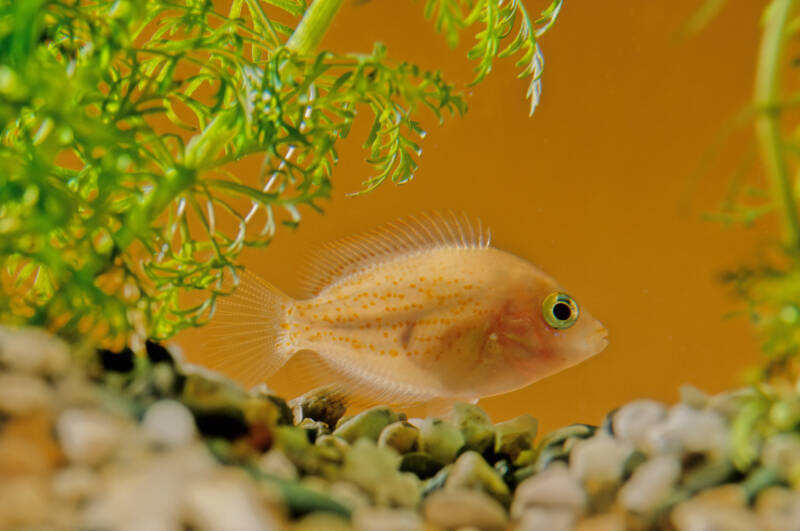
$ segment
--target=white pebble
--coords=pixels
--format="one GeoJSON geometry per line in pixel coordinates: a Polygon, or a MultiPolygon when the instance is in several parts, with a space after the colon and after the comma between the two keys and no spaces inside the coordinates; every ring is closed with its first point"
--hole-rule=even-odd
{"type": "Polygon", "coordinates": [[[572,514],[583,514],[587,503],[586,495],[578,479],[570,473],[566,465],[560,462],[555,462],[543,471],[525,480],[517,487],[511,507],[512,518],[517,519],[521,517],[523,512],[534,506],[539,506],[568,509],[572,514]]]}
{"type": "Polygon", "coordinates": [[[671,521],[677,531],[753,531],[759,529],[758,522],[753,513],[745,508],[705,502],[701,500],[689,500],[677,506],[671,513],[671,521]]]}
{"type": "Polygon", "coordinates": [[[84,522],[80,529],[111,529],[123,531],[170,531],[182,529],[180,518],[182,492],[192,480],[209,476],[218,465],[203,445],[197,444],[157,453],[147,453],[131,459],[118,461],[104,468],[102,474],[103,484],[96,494],[90,498],[84,511],[84,522]]]}
{"type": "Polygon", "coordinates": [[[68,409],[60,415],[56,424],[56,433],[64,453],[69,460],[75,463],[92,465],[101,463],[108,457],[120,441],[122,429],[120,421],[111,415],[98,410],[68,409]]]}
{"type": "Polygon", "coordinates": [[[294,480],[298,479],[298,473],[296,467],[282,451],[277,449],[273,449],[262,455],[258,462],[259,469],[263,472],[283,479],[294,480]]]}
{"type": "Polygon", "coordinates": [[[183,513],[187,523],[194,529],[201,531],[271,531],[283,528],[281,522],[260,501],[257,492],[251,484],[245,481],[246,477],[228,473],[219,473],[212,477],[194,481],[187,485],[183,495],[183,513]]]}
{"type": "Polygon", "coordinates": [[[713,453],[720,457],[728,454],[729,442],[729,435],[723,417],[711,410],[696,410],[686,404],[677,404],[671,408],[666,419],[652,426],[647,430],[646,443],[649,452],[654,454],[663,453],[706,452],[713,453]]]}
{"type": "Polygon", "coordinates": [[[0,326],[0,364],[8,366],[12,369],[30,374],[59,374],[65,371],[69,364],[69,351],[66,343],[42,330],[37,328],[30,328],[12,329],[0,326]]]}
{"type": "Polygon", "coordinates": [[[334,499],[353,511],[370,506],[370,497],[361,489],[352,483],[345,481],[335,481],[329,486],[328,494],[334,499]]]}
{"type": "Polygon", "coordinates": [[[578,478],[595,483],[617,483],[621,478],[625,462],[634,451],[631,443],[616,440],[603,432],[594,437],[578,442],[573,449],[570,456],[570,469],[578,478]]]}
{"type": "Polygon", "coordinates": [[[193,415],[183,404],[173,400],[160,400],[151,405],[148,409],[142,421],[142,427],[149,440],[160,445],[171,447],[186,445],[193,440],[196,434],[196,427],[193,415]]]}
{"type": "Polygon", "coordinates": [[[656,457],[639,466],[620,491],[618,497],[619,502],[629,511],[641,514],[647,514],[659,508],[668,498],[681,473],[681,466],[673,456],[665,455],[656,457]]]}
{"type": "Polygon", "coordinates": [[[563,509],[538,507],[528,509],[525,511],[515,529],[515,531],[571,531],[574,527],[576,517],[573,512],[563,509]]]}
{"type": "Polygon", "coordinates": [[[621,407],[613,417],[613,430],[615,437],[628,441],[640,449],[644,448],[646,440],[646,434],[648,429],[665,418],[667,409],[658,401],[643,399],[633,401],[621,407]]]}
{"type": "Polygon", "coordinates": [[[433,524],[448,529],[470,526],[474,526],[485,531],[504,530],[508,528],[508,519],[502,505],[494,499],[480,491],[468,490],[464,489],[447,491],[439,490],[428,496],[423,507],[423,513],[426,520],[433,524]]]}
{"type": "Polygon", "coordinates": [[[797,434],[785,433],[779,433],[770,437],[764,444],[761,455],[761,462],[766,466],[771,468],[779,473],[785,478],[797,473],[800,466],[800,438],[797,434]]]}
{"type": "Polygon", "coordinates": [[[0,378],[0,412],[12,415],[24,415],[49,406],[53,400],[53,391],[44,381],[39,378],[22,374],[12,373],[1,373],[0,378]]]}

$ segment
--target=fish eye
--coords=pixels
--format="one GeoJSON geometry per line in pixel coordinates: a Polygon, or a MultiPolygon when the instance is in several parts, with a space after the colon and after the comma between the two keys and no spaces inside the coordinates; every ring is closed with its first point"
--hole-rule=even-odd
{"type": "Polygon", "coordinates": [[[577,304],[574,299],[565,293],[557,291],[549,294],[543,301],[542,306],[543,317],[548,325],[556,329],[565,329],[570,327],[577,321],[579,314],[579,309],[577,304]]]}

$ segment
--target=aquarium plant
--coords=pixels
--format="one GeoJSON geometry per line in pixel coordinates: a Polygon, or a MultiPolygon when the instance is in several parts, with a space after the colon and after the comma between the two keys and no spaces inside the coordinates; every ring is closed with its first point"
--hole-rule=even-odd
{"type": "MultiPolygon", "coordinates": [[[[423,130],[417,116],[426,108],[440,120],[466,112],[464,91],[435,72],[392,58],[383,45],[355,54],[320,49],[319,44],[344,0],[233,0],[223,9],[209,0],[166,1],[104,0],[88,3],[54,0],[0,1],[0,13],[0,322],[40,325],[71,338],[87,335],[119,346],[131,337],[167,338],[185,327],[202,324],[213,312],[216,296],[229,292],[236,283],[237,258],[245,247],[267,245],[280,224],[296,226],[305,207],[319,211],[330,192],[339,142],[347,137],[356,114],[369,114],[373,124],[363,142],[373,174],[364,178],[364,193],[389,180],[401,185],[411,179],[417,167],[423,130]],[[255,157],[261,162],[259,175],[241,175],[236,164],[255,157]]],[[[467,57],[476,62],[474,84],[485,78],[497,57],[514,57],[528,83],[531,114],[538,105],[543,62],[538,39],[554,24],[563,2],[555,0],[536,19],[531,17],[520,0],[427,0],[419,6],[452,47],[465,32],[475,38],[467,57]]]]}

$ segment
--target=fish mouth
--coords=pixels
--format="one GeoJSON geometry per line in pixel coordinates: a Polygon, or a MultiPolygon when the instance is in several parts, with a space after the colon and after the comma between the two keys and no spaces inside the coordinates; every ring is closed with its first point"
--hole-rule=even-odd
{"type": "Polygon", "coordinates": [[[592,335],[593,342],[595,346],[595,353],[598,353],[602,351],[607,347],[608,343],[608,331],[603,325],[598,323],[598,325],[592,335]]]}

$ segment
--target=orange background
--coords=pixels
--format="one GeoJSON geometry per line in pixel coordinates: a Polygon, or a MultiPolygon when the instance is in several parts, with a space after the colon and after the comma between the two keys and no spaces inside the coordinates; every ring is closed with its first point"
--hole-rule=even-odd
{"type": "MultiPolygon", "coordinates": [[[[727,228],[701,219],[703,214],[716,208],[748,145],[749,124],[727,139],[724,151],[694,179],[701,161],[750,96],[759,31],[758,21],[765,2],[729,2],[717,18],[698,35],[681,36],[680,29],[702,2],[698,0],[601,2],[568,0],[556,24],[541,42],[546,61],[541,105],[529,119],[525,81],[517,80],[513,60],[500,60],[486,81],[468,91],[469,113],[462,119],[449,119],[443,127],[428,119],[419,173],[412,182],[399,188],[389,184],[366,196],[348,197],[371,172],[361,146],[369,125],[365,116],[340,147],[340,162],[334,173],[334,193],[323,217],[306,208],[299,230],[280,230],[270,248],[244,253],[244,264],[291,294],[298,289],[295,273],[304,253],[322,243],[420,210],[452,208],[478,216],[493,228],[493,244],[527,258],[555,277],[610,330],[610,345],[604,352],[578,366],[513,393],[480,401],[495,422],[528,412],[539,418],[545,431],[573,422],[599,423],[605,413],[624,402],[642,396],[673,402],[684,382],[714,393],[740,383],[743,369],[759,361],[758,348],[746,319],[723,320],[723,314],[736,304],[716,278],[721,271],[744,263],[773,233],[768,229],[727,228]]],[[[347,0],[321,46],[340,52],[370,51],[375,40],[386,43],[391,58],[442,70],[449,79],[463,83],[470,80],[473,65],[464,57],[471,40],[466,36],[458,50],[451,50],[422,15],[423,2],[376,0],[364,3],[347,0]]],[[[190,331],[177,337],[189,360],[203,362],[196,355],[203,341],[202,331],[190,331]]],[[[526,0],[531,13],[545,2],[526,0]]]]}

